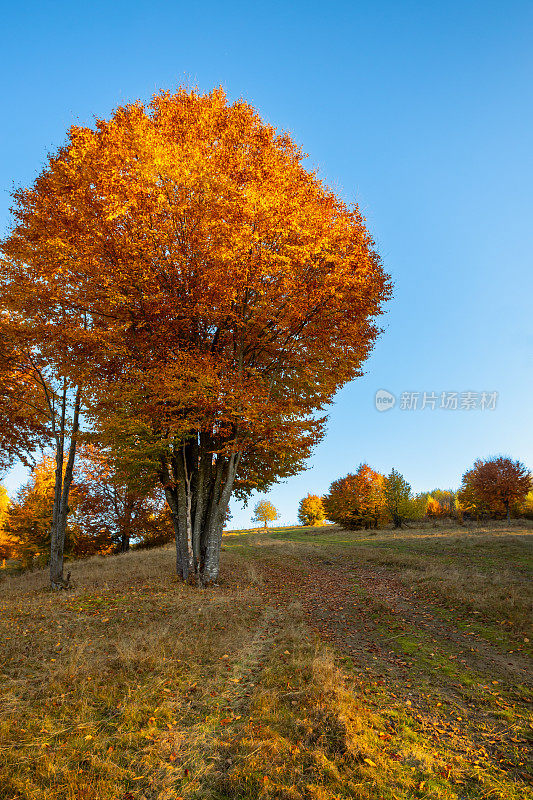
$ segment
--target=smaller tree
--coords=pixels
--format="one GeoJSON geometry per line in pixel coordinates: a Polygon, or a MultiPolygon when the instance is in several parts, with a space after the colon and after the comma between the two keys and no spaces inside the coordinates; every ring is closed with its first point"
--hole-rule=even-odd
{"type": "Polygon", "coordinates": [[[10,500],[4,486],[0,485],[0,562],[12,557],[14,544],[10,536],[7,534],[6,527],[7,516],[10,505],[10,500]]]}
{"type": "Polygon", "coordinates": [[[163,492],[154,485],[142,487],[128,484],[127,475],[118,475],[116,460],[111,452],[92,444],[86,444],[80,451],[79,457],[78,476],[76,483],[80,500],[78,517],[83,530],[89,536],[101,530],[107,530],[115,549],[121,552],[127,552],[134,541],[146,538],[150,543],[167,538],[169,517],[162,513],[165,503],[163,492]]]}
{"type": "MultiPolygon", "coordinates": [[[[4,468],[15,460],[19,460],[26,466],[35,467],[34,453],[47,445],[53,447],[55,459],[54,484],[50,538],[50,582],[52,589],[69,588],[63,576],[63,571],[71,487],[73,483],[76,451],[79,437],[82,412],[82,386],[66,377],[59,355],[60,342],[48,338],[51,328],[26,318],[24,309],[29,293],[21,285],[20,276],[9,282],[7,264],[2,263],[2,268],[6,267],[2,279],[2,299],[5,306],[0,313],[0,468],[4,468]]],[[[65,342],[65,327],[61,325],[60,341],[65,342]]]]}
{"type": "Polygon", "coordinates": [[[434,500],[438,501],[441,511],[441,516],[446,516],[453,517],[456,509],[456,493],[451,490],[434,489],[430,493],[434,500]]]}
{"type": "Polygon", "coordinates": [[[463,476],[461,489],[459,493],[459,500],[465,508],[474,508],[477,512],[481,509],[487,510],[492,514],[504,511],[508,521],[510,520],[510,511],[513,506],[518,506],[523,503],[532,486],[531,475],[523,463],[503,456],[498,456],[483,460],[477,460],[472,469],[467,471],[463,476]]]}
{"type": "Polygon", "coordinates": [[[533,519],[533,489],[527,495],[520,508],[520,514],[528,519],[533,519]]]}
{"type": "Polygon", "coordinates": [[[426,505],[426,516],[429,518],[436,518],[444,516],[445,511],[439,501],[430,494],[427,498],[426,505]]]}
{"type": "Polygon", "coordinates": [[[474,517],[478,520],[483,517],[487,517],[498,512],[493,503],[483,496],[481,496],[474,486],[473,478],[475,467],[465,472],[462,478],[462,483],[457,495],[458,507],[462,515],[466,514],[474,517]]]}
{"type": "Polygon", "coordinates": [[[265,530],[270,522],[278,519],[279,515],[274,505],[269,500],[262,500],[257,503],[254,508],[254,514],[253,521],[264,523],[265,530]]]}
{"type": "Polygon", "coordinates": [[[420,493],[411,497],[408,503],[407,519],[414,521],[420,521],[426,516],[427,497],[426,493],[420,493]]]}
{"type": "Polygon", "coordinates": [[[325,520],[325,511],[322,498],[316,495],[310,493],[300,501],[298,512],[298,519],[301,524],[305,526],[319,526],[324,524],[325,520]]]}
{"type": "Polygon", "coordinates": [[[393,468],[388,476],[384,478],[383,491],[385,505],[392,519],[395,528],[401,528],[403,523],[409,516],[411,509],[411,486],[398,471],[393,468]]]}
{"type": "MultiPolygon", "coordinates": [[[[29,566],[34,563],[46,564],[50,554],[50,540],[53,533],[53,516],[56,470],[56,460],[52,457],[46,455],[33,471],[28,482],[18,490],[15,500],[9,507],[6,517],[5,531],[11,542],[13,557],[19,559],[24,566],[29,566]]],[[[67,509],[64,549],[65,556],[69,558],[85,557],[97,554],[107,554],[113,551],[114,545],[109,528],[95,514],[95,507],[86,485],[78,482],[73,485],[69,493],[69,505],[67,509]]],[[[100,510],[96,502],[96,511],[100,510]]]]}
{"type": "Polygon", "coordinates": [[[347,529],[376,528],[387,519],[387,511],[384,500],[383,491],[384,476],[362,463],[355,474],[351,473],[344,477],[333,482],[330,487],[329,492],[323,500],[327,518],[347,529]]]}
{"type": "Polygon", "coordinates": [[[44,566],[48,559],[50,550],[50,538],[54,500],[55,460],[50,457],[44,457],[33,471],[28,482],[19,489],[8,511],[5,526],[8,535],[13,543],[13,556],[21,561],[24,566],[29,566],[36,560],[44,566]]]}
{"type": "Polygon", "coordinates": [[[456,495],[452,490],[443,490],[436,488],[424,494],[426,500],[425,515],[429,518],[434,518],[453,517],[457,506],[456,495]]]}

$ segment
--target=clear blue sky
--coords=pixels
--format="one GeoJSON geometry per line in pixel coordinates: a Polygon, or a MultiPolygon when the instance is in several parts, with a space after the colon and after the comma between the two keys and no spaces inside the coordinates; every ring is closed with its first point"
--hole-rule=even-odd
{"type": "MultiPolygon", "coordinates": [[[[72,122],[90,124],[94,116],[107,116],[116,105],[188,82],[206,91],[221,83],[231,98],[244,97],[271,123],[292,133],[328,183],[348,201],[359,202],[397,288],[383,323],[386,329],[366,367],[366,376],[342,390],[331,410],[328,433],[305,472],[272,490],[270,496],[287,524],[295,520],[298,501],[308,491],[324,492],[332,481],[365,460],[381,472],[397,466],[415,489],[458,486],[462,472],[477,458],[504,451],[533,467],[532,394],[533,60],[533,4],[529,2],[343,2],[202,2],[4,2],[2,6],[2,74],[0,191],[0,226],[7,226],[10,186],[30,183],[41,168],[47,151],[58,147],[72,122]],[[398,395],[403,391],[498,391],[497,410],[392,410],[380,414],[374,407],[374,391],[384,388],[398,395]]],[[[249,525],[251,511],[234,506],[234,526],[249,525]]],[[[15,471],[5,483],[13,490],[22,474],[15,471]]]]}

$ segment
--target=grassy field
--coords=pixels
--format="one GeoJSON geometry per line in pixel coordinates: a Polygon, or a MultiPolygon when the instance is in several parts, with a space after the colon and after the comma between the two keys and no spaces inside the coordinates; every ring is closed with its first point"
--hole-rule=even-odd
{"type": "Polygon", "coordinates": [[[179,584],[173,576],[174,553],[170,547],[72,563],[74,590],[53,596],[48,590],[44,571],[0,578],[1,631],[0,800],[154,800],[256,798],[294,800],[377,800],[499,798],[510,800],[533,798],[531,767],[533,677],[531,672],[533,527],[499,525],[494,528],[429,528],[372,534],[345,532],[333,526],[244,532],[224,536],[221,585],[204,591],[179,584]]]}

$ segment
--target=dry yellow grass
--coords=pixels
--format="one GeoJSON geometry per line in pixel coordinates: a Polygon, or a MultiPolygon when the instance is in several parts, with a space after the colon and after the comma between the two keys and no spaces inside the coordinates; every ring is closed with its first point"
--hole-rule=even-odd
{"type": "MultiPolygon", "coordinates": [[[[72,563],[74,590],[58,594],[49,593],[44,570],[5,578],[0,584],[1,690],[0,723],[0,800],[152,800],[256,798],[395,800],[415,798],[502,798],[518,800],[533,796],[519,775],[482,758],[476,768],[462,749],[436,746],[434,735],[421,730],[397,685],[344,661],[308,627],[301,602],[280,602],[271,595],[265,566],[279,570],[279,581],[291,565],[326,570],[349,552],[363,564],[394,570],[407,581],[421,579],[425,535],[408,533],[406,538],[359,541],[329,527],[313,532],[312,543],[301,528],[287,537],[284,532],[225,539],[222,585],[203,591],[178,583],[173,576],[174,553],[170,547],[72,563]],[[422,549],[414,554],[410,542],[422,549]]],[[[422,584],[442,583],[443,570],[427,563],[422,584]]],[[[451,574],[451,596],[464,579],[451,574]]],[[[510,571],[502,555],[501,571],[510,571]]]]}
{"type": "Polygon", "coordinates": [[[64,797],[116,798],[129,791],[136,796],[155,783],[168,787],[169,798],[190,756],[186,741],[189,728],[195,725],[199,710],[202,727],[212,713],[216,718],[220,679],[225,676],[226,655],[233,659],[252,632],[262,612],[249,591],[231,592],[213,589],[203,592],[178,584],[172,576],[173,551],[160,550],[76,563],[73,568],[75,590],[59,595],[48,593],[45,574],[37,572],[9,578],[1,584],[2,620],[2,714],[0,762],[4,781],[0,796],[41,798],[64,797]]]}

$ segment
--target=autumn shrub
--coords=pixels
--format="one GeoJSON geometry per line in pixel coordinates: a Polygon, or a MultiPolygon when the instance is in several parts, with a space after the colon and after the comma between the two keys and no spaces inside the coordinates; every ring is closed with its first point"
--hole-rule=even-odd
{"type": "Polygon", "coordinates": [[[136,539],[132,548],[136,550],[149,549],[166,545],[174,540],[174,531],[171,516],[168,510],[165,508],[157,515],[146,521],[142,529],[134,531],[136,539]]]}

